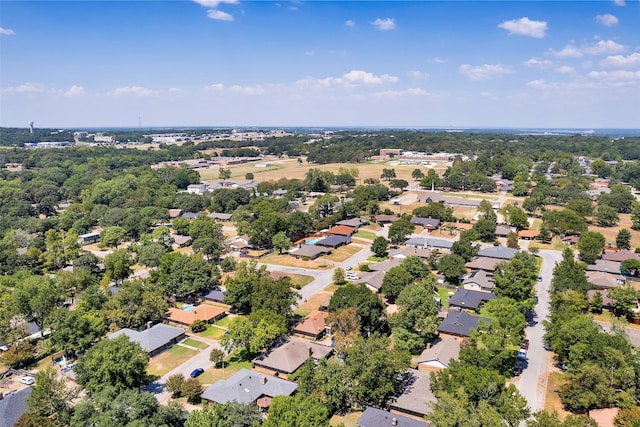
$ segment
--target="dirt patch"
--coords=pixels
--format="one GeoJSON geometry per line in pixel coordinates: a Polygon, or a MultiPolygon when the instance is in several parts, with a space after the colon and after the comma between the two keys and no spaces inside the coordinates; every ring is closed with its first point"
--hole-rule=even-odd
{"type": "Polygon", "coordinates": [[[298,259],[292,256],[287,254],[279,255],[275,252],[265,256],[260,259],[260,262],[267,264],[271,264],[288,266],[301,268],[314,269],[318,269],[329,268],[325,266],[324,255],[314,260],[308,260],[298,259]]]}
{"type": "Polygon", "coordinates": [[[545,396],[545,402],[544,409],[551,412],[556,411],[559,415],[562,420],[572,413],[565,411],[560,397],[558,393],[561,385],[565,383],[562,372],[555,371],[557,372],[551,372],[548,377],[547,386],[545,396]]]}

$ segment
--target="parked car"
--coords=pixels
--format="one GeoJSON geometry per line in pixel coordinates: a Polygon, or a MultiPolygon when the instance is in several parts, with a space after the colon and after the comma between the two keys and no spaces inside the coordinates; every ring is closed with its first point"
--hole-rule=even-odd
{"type": "Polygon", "coordinates": [[[523,341],[522,348],[526,350],[529,348],[529,341],[530,340],[526,339],[523,341]]]}
{"type": "Polygon", "coordinates": [[[19,382],[26,385],[31,385],[35,383],[34,378],[29,376],[26,376],[19,379],[19,382]]]}
{"type": "Polygon", "coordinates": [[[350,266],[348,266],[346,267],[345,268],[346,271],[351,271],[352,269],[352,267],[350,266]]]}
{"type": "Polygon", "coordinates": [[[537,279],[538,282],[542,282],[543,280],[543,279],[540,275],[537,279]]]}
{"type": "Polygon", "coordinates": [[[190,377],[193,378],[195,378],[204,373],[204,369],[202,368],[196,368],[190,373],[190,377]]]}

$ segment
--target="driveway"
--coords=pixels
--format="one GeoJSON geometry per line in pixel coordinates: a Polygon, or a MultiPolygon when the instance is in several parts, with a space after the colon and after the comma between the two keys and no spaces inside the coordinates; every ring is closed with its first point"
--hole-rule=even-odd
{"type": "Polygon", "coordinates": [[[562,252],[550,250],[541,250],[539,254],[543,260],[540,274],[542,281],[537,283],[536,290],[538,298],[538,302],[534,308],[533,322],[525,329],[526,336],[529,340],[529,348],[527,353],[528,365],[519,377],[515,378],[512,382],[526,399],[532,412],[543,409],[548,374],[550,363],[549,359],[550,353],[544,349],[543,337],[545,332],[542,322],[549,316],[550,296],[549,292],[551,285],[554,266],[562,260],[562,252]]]}

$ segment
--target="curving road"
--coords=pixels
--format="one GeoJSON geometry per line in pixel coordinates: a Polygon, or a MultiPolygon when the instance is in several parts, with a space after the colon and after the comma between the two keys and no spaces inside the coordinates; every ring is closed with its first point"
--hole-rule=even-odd
{"type": "Polygon", "coordinates": [[[544,408],[545,393],[549,368],[549,362],[550,353],[544,349],[543,337],[545,332],[542,322],[549,316],[550,295],[549,291],[551,286],[553,270],[556,264],[562,260],[562,252],[551,250],[540,250],[539,255],[543,260],[540,274],[542,281],[537,283],[537,290],[538,302],[534,309],[533,322],[525,330],[526,336],[529,340],[528,359],[528,365],[519,377],[515,378],[512,382],[526,399],[532,412],[538,411],[544,408]]]}

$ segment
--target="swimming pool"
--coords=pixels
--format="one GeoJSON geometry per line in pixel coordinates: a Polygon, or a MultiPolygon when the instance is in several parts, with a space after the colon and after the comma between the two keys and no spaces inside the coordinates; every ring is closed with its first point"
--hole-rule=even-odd
{"type": "Polygon", "coordinates": [[[322,240],[321,238],[317,238],[315,239],[309,240],[305,242],[305,244],[310,245],[316,244],[318,241],[322,240]]]}
{"type": "Polygon", "coordinates": [[[181,310],[185,311],[189,311],[194,309],[196,307],[193,305],[184,305],[181,310]]]}

